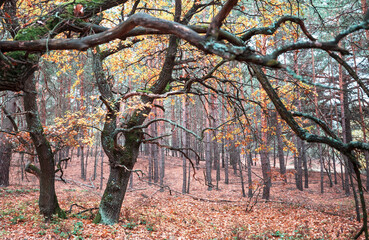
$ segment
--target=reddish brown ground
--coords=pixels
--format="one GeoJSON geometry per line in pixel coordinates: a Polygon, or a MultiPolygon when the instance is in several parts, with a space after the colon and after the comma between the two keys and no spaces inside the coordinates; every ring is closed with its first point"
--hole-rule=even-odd
{"type": "MultiPolygon", "coordinates": [[[[0,189],[0,239],[81,239],[85,238],[98,239],[142,239],[349,239],[359,228],[361,224],[354,220],[353,197],[345,197],[340,186],[329,188],[327,177],[325,187],[326,193],[320,194],[319,173],[310,173],[311,181],[309,189],[302,192],[296,190],[291,175],[288,179],[289,183],[285,184],[278,178],[273,183],[271,198],[271,202],[265,203],[260,199],[252,198],[258,202],[252,209],[248,198],[242,198],[241,194],[240,177],[230,173],[230,185],[225,185],[222,171],[222,179],[219,184],[220,190],[207,191],[207,186],[204,185],[204,174],[201,168],[196,173],[197,180],[191,179],[190,195],[180,194],[182,183],[182,160],[174,158],[166,158],[166,174],[165,181],[172,191],[159,192],[160,188],[155,185],[148,185],[145,178],[140,180],[135,175],[134,182],[134,188],[127,192],[121,213],[121,221],[113,226],[97,225],[92,223],[93,216],[89,211],[80,215],[76,214],[84,209],[73,207],[72,213],[68,215],[68,219],[55,219],[50,223],[44,223],[42,218],[38,213],[37,199],[39,193],[37,179],[29,175],[23,182],[18,168],[12,167],[12,186],[0,189]]],[[[70,183],[56,182],[57,194],[61,207],[67,211],[73,203],[88,208],[98,207],[99,200],[103,190],[99,190],[100,173],[95,181],[81,181],[80,176],[79,160],[75,158],[65,171],[65,179],[70,183]]],[[[147,159],[140,158],[135,168],[148,172],[147,159]]],[[[92,174],[92,160],[89,166],[88,179],[92,174]]],[[[105,163],[105,180],[108,175],[108,167],[105,163]]],[[[260,170],[258,165],[254,170],[260,177],[260,170]]],[[[92,210],[93,215],[97,210],[92,210]]]]}

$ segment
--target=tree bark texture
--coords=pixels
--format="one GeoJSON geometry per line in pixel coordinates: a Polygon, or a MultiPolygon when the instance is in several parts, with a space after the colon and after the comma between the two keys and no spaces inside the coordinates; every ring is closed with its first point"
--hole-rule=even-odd
{"type": "MultiPolygon", "coordinates": [[[[0,132],[0,186],[5,187],[9,185],[9,178],[10,164],[12,156],[12,146],[11,142],[7,138],[7,134],[0,132]]],[[[3,131],[11,132],[13,129],[13,124],[9,118],[12,114],[16,112],[16,106],[15,102],[14,93],[8,92],[5,98],[4,115],[3,121],[1,127],[3,131]]]]}
{"type": "MultiPolygon", "coordinates": [[[[114,96],[110,85],[104,74],[102,64],[102,60],[98,54],[94,56],[94,71],[99,90],[101,94],[101,98],[107,107],[107,113],[105,119],[104,127],[101,135],[102,145],[105,152],[109,159],[110,171],[109,178],[102,198],[100,204],[98,213],[94,220],[95,223],[113,224],[118,221],[120,212],[132,170],[137,159],[141,142],[143,139],[143,130],[140,128],[128,131],[123,131],[123,135],[125,139],[123,147],[117,143],[117,136],[116,132],[117,128],[116,122],[119,109],[119,103],[114,96]]],[[[172,78],[171,76],[174,66],[174,61],[178,45],[177,41],[175,37],[170,37],[167,53],[158,79],[149,90],[155,94],[162,93],[172,78]]],[[[138,109],[132,113],[125,117],[126,121],[124,125],[126,129],[141,125],[145,120],[152,108],[146,107],[142,110],[138,109]]],[[[153,99],[142,95],[141,99],[143,103],[152,103],[153,99]]]]}
{"type": "Polygon", "coordinates": [[[33,76],[30,76],[26,82],[24,90],[24,108],[27,113],[26,118],[27,126],[32,140],[35,146],[40,165],[40,174],[39,178],[40,184],[39,207],[41,212],[47,220],[52,218],[53,213],[57,213],[64,218],[64,213],[59,207],[55,191],[55,166],[53,153],[49,143],[45,136],[39,115],[37,104],[37,94],[35,84],[35,80],[33,76]]]}
{"type": "Polygon", "coordinates": [[[276,134],[277,141],[278,159],[279,159],[280,173],[283,177],[285,181],[287,181],[286,174],[286,167],[284,157],[283,145],[282,136],[281,124],[278,119],[278,113],[276,113],[274,114],[275,118],[276,134]]]}

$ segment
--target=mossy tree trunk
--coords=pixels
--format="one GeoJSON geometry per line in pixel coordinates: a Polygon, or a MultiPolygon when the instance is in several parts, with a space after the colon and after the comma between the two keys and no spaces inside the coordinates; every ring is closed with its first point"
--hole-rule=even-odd
{"type": "MultiPolygon", "coordinates": [[[[139,148],[143,138],[143,131],[140,127],[130,131],[122,131],[124,137],[126,138],[123,146],[118,145],[116,130],[117,130],[116,122],[119,105],[113,94],[111,86],[104,74],[102,64],[102,60],[114,52],[108,53],[96,54],[94,57],[94,71],[98,87],[101,94],[101,98],[107,108],[107,112],[103,130],[101,135],[103,148],[109,159],[110,169],[110,175],[102,198],[100,204],[98,213],[94,220],[95,223],[113,224],[118,222],[121,208],[132,170],[139,154],[139,148]]],[[[148,91],[154,94],[162,94],[166,89],[172,80],[172,75],[175,65],[175,59],[178,47],[178,40],[176,36],[171,36],[162,68],[158,78],[148,91]]],[[[132,129],[143,124],[151,110],[150,106],[143,109],[138,109],[123,119],[127,120],[123,123],[124,129],[132,129]]],[[[194,4],[182,21],[183,24],[187,24],[200,5],[194,4]]],[[[181,13],[181,5],[176,1],[174,21],[179,21],[181,13]]],[[[142,96],[141,100],[143,104],[153,103],[154,99],[147,96],[142,96]]]]}
{"type": "MultiPolygon", "coordinates": [[[[116,129],[117,130],[116,120],[119,109],[119,104],[113,94],[111,86],[104,74],[101,56],[108,56],[105,54],[96,54],[94,57],[94,70],[97,83],[101,96],[102,101],[106,104],[107,110],[104,126],[101,137],[102,141],[102,145],[105,152],[109,159],[110,168],[110,172],[107,184],[102,198],[100,204],[98,213],[94,220],[95,223],[113,224],[118,222],[121,208],[132,170],[139,154],[139,148],[143,138],[143,130],[139,128],[134,130],[122,132],[125,139],[123,146],[118,145],[116,129]]],[[[164,92],[166,87],[172,79],[171,75],[175,64],[175,57],[178,45],[175,37],[171,37],[165,60],[160,75],[158,79],[149,91],[155,94],[159,94],[164,92]]],[[[152,108],[147,107],[142,110],[136,110],[129,116],[125,117],[126,121],[123,125],[127,129],[141,125],[145,121],[146,117],[152,108]]],[[[143,104],[152,103],[154,99],[144,96],[141,99],[143,104]]]]}
{"type": "MultiPolygon", "coordinates": [[[[110,172],[107,184],[102,198],[100,204],[99,211],[94,221],[96,223],[112,224],[116,223],[119,219],[120,210],[122,205],[132,170],[137,159],[140,145],[143,133],[141,129],[136,130],[124,133],[125,141],[123,146],[119,146],[117,139],[116,129],[117,115],[119,111],[119,105],[114,96],[110,84],[104,74],[100,54],[96,54],[94,57],[94,70],[99,90],[101,94],[101,98],[107,107],[107,112],[103,130],[101,134],[102,146],[109,160],[110,172]]],[[[128,128],[143,122],[142,115],[141,117],[133,118],[127,125],[128,128]]],[[[133,114],[140,114],[139,111],[133,114]]]]}

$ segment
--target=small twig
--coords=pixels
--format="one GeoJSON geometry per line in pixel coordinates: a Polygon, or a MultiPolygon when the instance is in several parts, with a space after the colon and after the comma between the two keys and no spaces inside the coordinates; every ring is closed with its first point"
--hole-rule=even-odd
{"type": "Polygon", "coordinates": [[[84,210],[77,213],[75,214],[79,215],[81,214],[89,211],[91,214],[92,216],[92,210],[96,210],[100,209],[96,207],[92,208],[87,208],[83,206],[77,204],[73,204],[69,207],[71,208],[66,212],[70,214],[72,211],[73,206],[74,206],[84,209],[84,210]]]}

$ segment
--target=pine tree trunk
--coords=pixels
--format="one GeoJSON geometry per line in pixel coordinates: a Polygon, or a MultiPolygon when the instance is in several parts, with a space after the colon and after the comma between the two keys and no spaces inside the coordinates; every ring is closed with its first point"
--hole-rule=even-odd
{"type": "MultiPolygon", "coordinates": [[[[159,164],[159,168],[160,172],[159,174],[160,180],[159,179],[161,188],[160,191],[163,192],[164,190],[164,186],[165,168],[165,155],[164,148],[160,148],[159,164]]],[[[165,132],[165,127],[164,123],[160,123],[159,126],[160,130],[161,128],[160,132],[163,133],[165,132]]],[[[165,115],[162,113],[161,112],[160,117],[164,117],[161,115],[165,115]]],[[[163,105],[162,101],[161,104],[162,105],[163,105]]]]}
{"type": "Polygon", "coordinates": [[[334,183],[336,186],[338,182],[337,181],[337,177],[336,162],[335,153],[333,149],[332,150],[332,157],[333,167],[334,179],[334,183]]]}
{"type": "MultiPolygon", "coordinates": [[[[186,187],[187,189],[187,161],[185,157],[183,155],[182,158],[182,193],[186,193],[187,192],[186,187]]],[[[182,120],[183,120],[182,125],[186,127],[188,126],[188,118],[187,120],[188,114],[188,101],[186,96],[184,100],[183,98],[182,107],[182,115],[183,113],[182,120]]],[[[188,132],[182,131],[181,137],[182,143],[182,148],[186,148],[188,147],[187,136],[186,137],[187,133],[188,132]]],[[[188,154],[187,150],[186,152],[185,150],[186,154],[188,154]]]]}
{"type": "Polygon", "coordinates": [[[297,141],[298,155],[296,159],[297,162],[296,163],[295,169],[296,173],[295,172],[296,182],[296,188],[301,191],[303,191],[302,168],[302,141],[300,138],[296,138],[297,141]]]}
{"type": "Polygon", "coordinates": [[[95,180],[96,178],[97,173],[98,157],[98,144],[96,144],[95,149],[94,163],[93,174],[93,178],[91,179],[95,180]]]}
{"type": "Polygon", "coordinates": [[[274,115],[275,117],[276,133],[278,153],[279,164],[280,168],[280,173],[284,178],[285,182],[287,181],[286,174],[286,167],[284,159],[284,155],[283,146],[282,136],[281,125],[278,118],[278,113],[275,113],[274,115]]]}
{"type": "Polygon", "coordinates": [[[239,168],[240,177],[241,183],[242,196],[245,197],[246,197],[246,195],[244,183],[244,179],[242,169],[242,165],[240,157],[238,160],[239,168]]]}
{"type": "Polygon", "coordinates": [[[85,162],[84,171],[84,178],[85,176],[84,180],[88,179],[87,178],[88,161],[90,154],[90,146],[88,146],[87,149],[85,162]]]}
{"type": "Polygon", "coordinates": [[[225,184],[229,184],[229,160],[227,152],[225,150],[225,142],[226,141],[222,140],[222,149],[223,153],[222,156],[224,160],[224,168],[225,180],[224,178],[225,184]]]}
{"type": "Polygon", "coordinates": [[[304,141],[301,142],[302,148],[302,154],[301,156],[303,165],[304,173],[304,186],[305,188],[309,188],[309,176],[307,160],[306,156],[305,143],[304,141]]]}
{"type": "Polygon", "coordinates": [[[100,189],[102,189],[104,176],[104,168],[103,164],[104,154],[103,149],[101,146],[100,154],[101,158],[100,167],[101,168],[100,171],[100,189]]]}
{"type": "Polygon", "coordinates": [[[247,162],[248,178],[248,196],[250,199],[253,195],[252,186],[253,185],[252,180],[252,168],[251,170],[252,164],[252,157],[251,150],[248,154],[247,152],[247,162]]]}
{"type": "Polygon", "coordinates": [[[272,184],[271,181],[270,171],[271,172],[270,164],[268,156],[268,153],[264,150],[263,150],[260,155],[261,159],[261,163],[263,179],[264,183],[263,187],[263,191],[262,198],[266,200],[269,200],[270,196],[270,189],[272,184]]]}
{"type": "MultiPolygon", "coordinates": [[[[153,156],[152,154],[153,162],[153,179],[154,183],[158,183],[159,179],[159,148],[157,145],[153,145],[153,156]]],[[[153,136],[160,136],[160,130],[158,127],[157,123],[156,121],[153,125],[153,136]]],[[[155,118],[157,118],[158,114],[157,113],[157,108],[156,108],[153,110],[155,114],[155,118]]]]}
{"type": "Polygon", "coordinates": [[[320,191],[323,195],[324,191],[324,159],[322,155],[323,155],[322,150],[322,148],[320,144],[318,146],[319,155],[320,171],[320,191]]]}
{"type": "Polygon", "coordinates": [[[206,176],[206,180],[208,188],[208,191],[211,191],[213,186],[212,184],[211,167],[210,144],[210,134],[208,131],[206,134],[206,140],[204,144],[205,144],[205,160],[206,176]]]}
{"type": "Polygon", "coordinates": [[[80,152],[81,153],[80,157],[81,173],[81,178],[82,180],[86,180],[85,171],[84,156],[84,147],[82,146],[79,148],[81,149],[80,152]]]}

